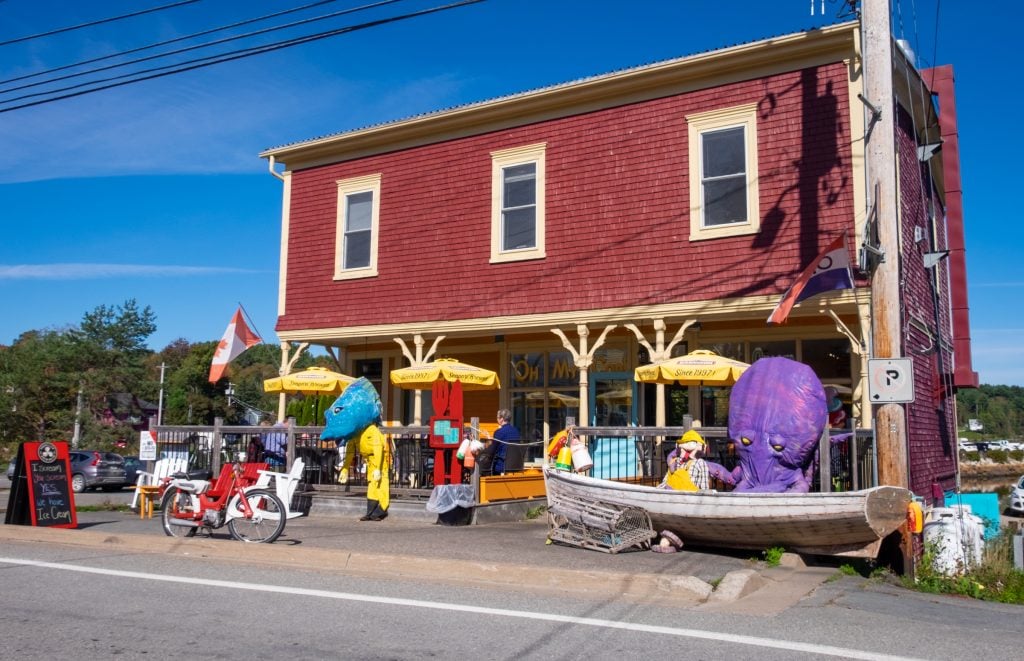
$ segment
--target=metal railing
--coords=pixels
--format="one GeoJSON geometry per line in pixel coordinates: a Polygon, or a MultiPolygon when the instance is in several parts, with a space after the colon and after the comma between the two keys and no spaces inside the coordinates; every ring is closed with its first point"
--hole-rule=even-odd
{"type": "MultiPolygon", "coordinates": [[[[269,466],[283,472],[289,471],[296,458],[302,458],[304,464],[303,479],[308,485],[340,487],[335,480],[342,458],[335,441],[323,441],[320,436],[324,428],[316,426],[296,426],[290,421],[285,427],[228,426],[217,423],[211,426],[157,426],[158,458],[175,457],[187,459],[190,473],[217,475],[221,466],[237,457],[249,460],[254,441],[270,433],[286,433],[286,452],[283,462],[269,466]]],[[[600,478],[652,485],[660,484],[665,476],[668,455],[688,427],[628,427],[575,427],[576,433],[586,439],[594,465],[588,474],[600,478]]],[[[872,429],[829,430],[829,437],[822,439],[819,450],[827,447],[829,461],[816,463],[812,490],[843,491],[863,489],[877,484],[874,437],[872,429]]],[[[435,451],[428,447],[426,426],[386,426],[380,428],[392,444],[392,461],[389,478],[394,492],[423,496],[432,488],[435,451]]],[[[707,442],[705,458],[731,470],[737,465],[733,443],[725,427],[706,427],[698,429],[707,442]]],[[[357,454],[354,468],[350,469],[349,488],[366,486],[365,464],[357,454]]],[[[712,487],[727,491],[727,485],[718,483],[712,487]]],[[[468,470],[465,481],[471,481],[468,470]]]]}

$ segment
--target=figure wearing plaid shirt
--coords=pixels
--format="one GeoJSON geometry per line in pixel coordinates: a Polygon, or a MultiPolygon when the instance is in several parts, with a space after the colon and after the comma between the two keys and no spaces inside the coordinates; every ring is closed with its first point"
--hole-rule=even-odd
{"type": "Polygon", "coordinates": [[[710,487],[709,473],[706,461],[697,455],[706,448],[706,442],[699,433],[691,429],[686,432],[677,442],[676,450],[671,453],[668,458],[669,475],[666,480],[669,486],[675,484],[684,484],[683,488],[690,489],[690,485],[684,481],[671,480],[671,476],[676,470],[684,469],[689,477],[689,482],[698,490],[706,490],[710,487]]]}

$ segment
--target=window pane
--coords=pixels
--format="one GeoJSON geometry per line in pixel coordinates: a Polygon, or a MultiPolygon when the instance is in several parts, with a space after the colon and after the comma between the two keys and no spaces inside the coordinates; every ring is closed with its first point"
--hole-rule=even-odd
{"type": "Polygon", "coordinates": [[[796,361],[796,341],[789,341],[759,342],[752,342],[750,348],[751,352],[750,361],[752,363],[763,357],[768,357],[779,356],[791,359],[796,361]]]}
{"type": "Polygon", "coordinates": [[[536,204],[536,179],[535,174],[536,166],[533,162],[528,164],[520,165],[504,168],[504,181],[503,208],[507,209],[536,204]]]}
{"type": "Polygon", "coordinates": [[[352,194],[347,196],[346,225],[346,231],[363,230],[369,230],[372,226],[372,210],[373,192],[361,192],[363,193],[352,194]]]}
{"type": "Polygon", "coordinates": [[[745,177],[741,176],[704,182],[704,226],[712,226],[747,221],[747,213],[746,184],[745,177]]]}
{"type": "Polygon", "coordinates": [[[510,375],[512,379],[512,387],[543,387],[545,380],[545,366],[543,353],[526,353],[524,354],[513,354],[510,358],[511,364],[510,375]]]}
{"type": "Polygon", "coordinates": [[[739,127],[717,131],[713,131],[702,134],[703,152],[703,175],[705,179],[727,175],[744,173],[746,165],[744,139],[744,129],[739,127]]]}
{"type": "Polygon", "coordinates": [[[522,208],[503,212],[503,250],[511,250],[536,247],[535,207],[522,208]]]}
{"type": "Polygon", "coordinates": [[[344,256],[345,256],[343,268],[347,269],[358,268],[364,268],[370,266],[370,255],[371,231],[349,232],[345,237],[344,256]]]}

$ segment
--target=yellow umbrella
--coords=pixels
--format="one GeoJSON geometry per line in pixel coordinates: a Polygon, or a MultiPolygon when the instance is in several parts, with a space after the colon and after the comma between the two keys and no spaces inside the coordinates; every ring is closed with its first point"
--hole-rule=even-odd
{"type": "Polygon", "coordinates": [[[281,377],[272,378],[264,381],[264,392],[315,394],[340,394],[349,385],[356,380],[355,378],[320,367],[312,367],[281,377]]]}
{"type": "Polygon", "coordinates": [[[697,350],[688,354],[653,364],[641,366],[635,369],[635,380],[644,383],[676,384],[683,385],[717,385],[722,386],[733,385],[741,374],[748,368],[749,364],[721,356],[709,350],[697,350]]]}
{"type": "Polygon", "coordinates": [[[451,358],[439,358],[420,367],[407,367],[391,371],[390,376],[391,383],[403,389],[420,390],[432,389],[434,383],[440,380],[451,382],[461,381],[463,390],[491,390],[501,388],[497,374],[493,371],[463,363],[451,358]]]}

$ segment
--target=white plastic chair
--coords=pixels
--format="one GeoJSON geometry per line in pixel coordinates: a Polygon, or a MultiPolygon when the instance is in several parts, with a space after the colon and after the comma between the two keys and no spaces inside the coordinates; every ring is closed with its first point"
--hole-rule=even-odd
{"type": "Polygon", "coordinates": [[[275,493],[285,506],[288,519],[304,516],[303,512],[291,510],[292,497],[303,475],[305,464],[301,458],[295,458],[293,465],[289,473],[283,473],[266,470],[258,470],[259,477],[253,488],[269,488],[272,478],[274,481],[275,493]]]}
{"type": "MultiPolygon", "coordinates": [[[[179,458],[168,459],[166,458],[156,461],[153,472],[139,471],[137,478],[136,487],[145,486],[158,486],[163,478],[172,476],[174,473],[187,470],[187,459],[179,458]]],[[[140,491],[136,488],[130,507],[133,509],[137,507],[140,491]]]]}

